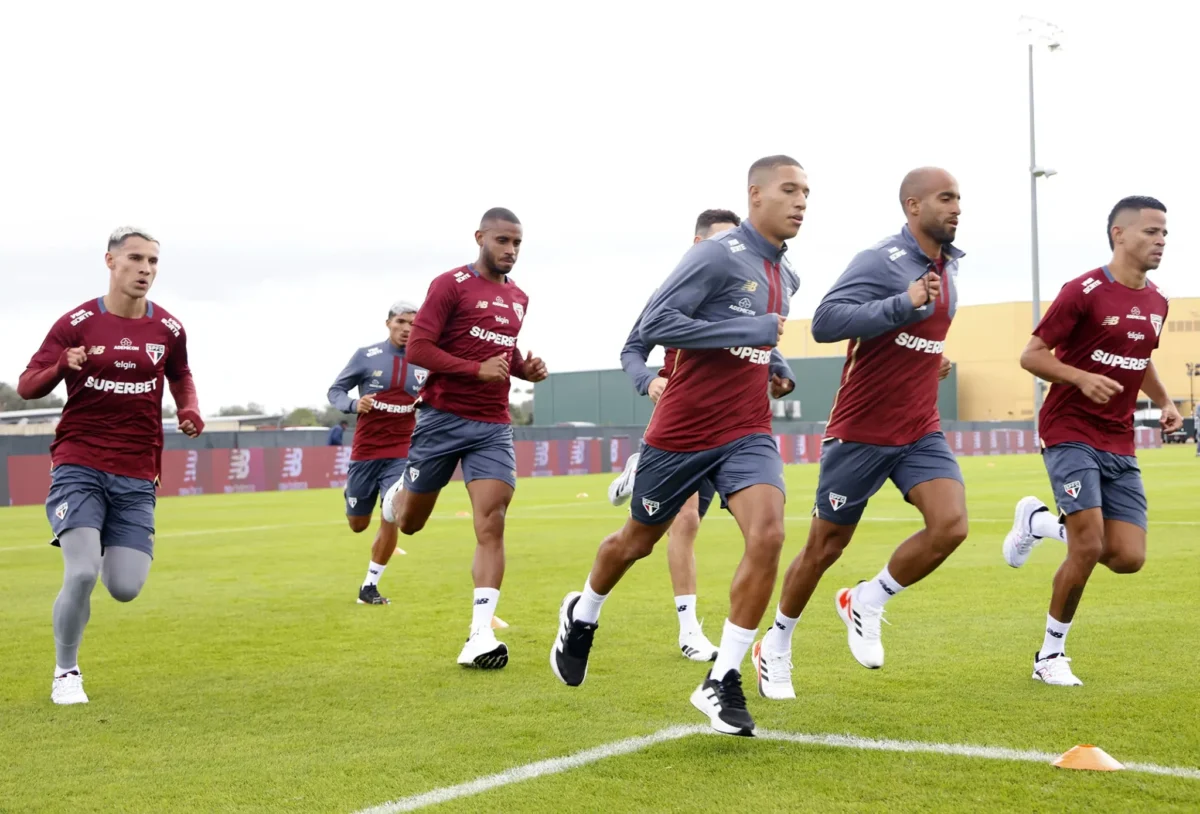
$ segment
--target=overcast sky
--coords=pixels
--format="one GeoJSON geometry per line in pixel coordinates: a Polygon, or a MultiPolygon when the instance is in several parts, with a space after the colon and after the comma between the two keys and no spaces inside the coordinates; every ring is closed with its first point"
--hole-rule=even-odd
{"type": "Polygon", "coordinates": [[[473,232],[485,208],[509,206],[524,222],[526,242],[513,276],[531,298],[520,342],[556,371],[617,367],[620,347],[644,301],[688,247],[695,215],[709,206],[746,211],[745,169],[762,154],[789,153],[807,167],[812,190],[808,217],[789,254],[803,281],[791,314],[807,317],[853,253],[901,227],[898,181],[913,166],[940,164],[958,176],[963,196],[961,298],[967,304],[1030,299],[1027,77],[1018,16],[1031,12],[1064,28],[1064,50],[1037,54],[1039,162],[1060,172],[1040,187],[1042,296],[1109,257],[1104,231],[1108,209],[1125,194],[1151,194],[1166,202],[1171,236],[1157,280],[1170,296],[1200,295],[1195,110],[1198,13],[1186,2],[739,2],[535,3],[174,3],[4,4],[0,9],[0,266],[6,294],[0,301],[0,379],[14,382],[55,318],[107,288],[104,240],[118,224],[140,224],[162,240],[160,275],[151,296],[183,321],[203,409],[256,400],[272,408],[323,404],[326,388],[356,347],[383,339],[387,306],[397,298],[421,299],[433,275],[475,259],[473,232]]]}

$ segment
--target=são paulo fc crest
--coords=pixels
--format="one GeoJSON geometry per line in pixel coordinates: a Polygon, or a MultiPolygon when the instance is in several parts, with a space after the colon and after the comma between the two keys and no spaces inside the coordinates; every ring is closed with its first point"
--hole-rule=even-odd
{"type": "Polygon", "coordinates": [[[830,492],[829,499],[830,504],[835,511],[839,510],[844,506],[848,499],[845,496],[830,492]]]}
{"type": "Polygon", "coordinates": [[[1064,485],[1064,492],[1073,499],[1077,498],[1081,491],[1081,482],[1077,480],[1064,485]]]}
{"type": "Polygon", "coordinates": [[[347,497],[347,503],[350,508],[354,508],[358,502],[356,497],[347,497]]]}
{"type": "Polygon", "coordinates": [[[423,385],[426,380],[427,376],[427,370],[420,370],[414,371],[416,381],[418,385],[423,385]]]}
{"type": "Polygon", "coordinates": [[[642,498],[642,504],[648,515],[653,516],[660,509],[660,502],[650,500],[646,498],[642,498]]]}
{"type": "Polygon", "coordinates": [[[152,360],[154,364],[158,364],[165,354],[165,346],[161,344],[145,343],[145,351],[152,360]]]}
{"type": "Polygon", "coordinates": [[[67,502],[62,502],[64,503],[59,504],[55,510],[55,516],[60,520],[64,520],[68,511],[69,505],[67,502]]]}
{"type": "Polygon", "coordinates": [[[513,302],[512,307],[519,321],[523,321],[523,314],[524,310],[522,304],[513,302]]]}
{"type": "Polygon", "coordinates": [[[1156,336],[1160,336],[1163,322],[1163,318],[1161,315],[1153,314],[1150,317],[1150,321],[1154,329],[1156,336]]]}
{"type": "Polygon", "coordinates": [[[419,476],[419,470],[415,468],[409,467],[409,473],[410,481],[415,482],[419,476]]]}

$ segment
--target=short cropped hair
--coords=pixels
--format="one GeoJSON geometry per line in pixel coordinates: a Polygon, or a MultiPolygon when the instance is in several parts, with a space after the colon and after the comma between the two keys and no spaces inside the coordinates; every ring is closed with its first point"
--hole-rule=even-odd
{"type": "Polygon", "coordinates": [[[1164,204],[1155,198],[1147,196],[1129,196],[1118,201],[1109,214],[1107,222],[1107,233],[1110,250],[1115,248],[1111,230],[1116,219],[1121,212],[1126,211],[1139,212],[1144,209],[1152,209],[1160,211],[1165,214],[1167,210],[1164,204]]]}
{"type": "Polygon", "coordinates": [[[109,235],[107,250],[111,252],[114,248],[119,248],[129,237],[140,237],[150,242],[158,243],[159,241],[151,236],[145,230],[132,226],[124,226],[116,229],[109,235]]]}
{"type": "Polygon", "coordinates": [[[708,209],[701,213],[696,220],[695,229],[695,235],[705,235],[715,224],[722,223],[731,223],[735,226],[739,226],[741,221],[738,215],[731,211],[722,209],[708,209]]]}
{"type": "Polygon", "coordinates": [[[516,215],[509,209],[501,207],[494,207],[485,212],[480,222],[480,229],[482,230],[488,222],[505,222],[517,225],[521,224],[516,215]]]}
{"type": "Polygon", "coordinates": [[[393,303],[390,308],[388,314],[388,319],[400,314],[413,313],[415,314],[418,310],[418,306],[406,300],[400,300],[393,303]]]}
{"type": "Polygon", "coordinates": [[[773,170],[785,166],[792,166],[803,169],[802,165],[797,160],[786,155],[780,154],[761,158],[754,162],[751,166],[748,173],[748,183],[753,184],[756,173],[763,170],[773,170]]]}

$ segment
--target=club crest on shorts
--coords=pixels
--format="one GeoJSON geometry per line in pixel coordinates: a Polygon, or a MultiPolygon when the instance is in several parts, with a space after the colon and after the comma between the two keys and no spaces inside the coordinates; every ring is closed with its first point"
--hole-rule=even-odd
{"type": "Polygon", "coordinates": [[[1078,497],[1081,491],[1081,482],[1077,480],[1064,485],[1064,492],[1073,499],[1078,497]]]}
{"type": "Polygon", "coordinates": [[[54,513],[58,519],[63,520],[68,512],[69,506],[68,502],[63,502],[57,506],[54,513]]]}
{"type": "Polygon", "coordinates": [[[347,497],[347,503],[350,508],[354,508],[358,502],[356,497],[347,497]]]}
{"type": "Polygon", "coordinates": [[[145,343],[145,349],[147,354],[152,360],[156,366],[165,354],[165,346],[161,344],[145,343]]]}
{"type": "Polygon", "coordinates": [[[415,468],[409,467],[409,475],[410,481],[414,482],[419,476],[419,470],[415,468]]]}
{"type": "Polygon", "coordinates": [[[840,510],[848,500],[845,496],[831,492],[829,495],[829,501],[834,511],[840,510]]]}
{"type": "Polygon", "coordinates": [[[660,509],[660,502],[650,500],[647,498],[642,498],[642,504],[646,512],[651,516],[653,516],[660,509]]]}

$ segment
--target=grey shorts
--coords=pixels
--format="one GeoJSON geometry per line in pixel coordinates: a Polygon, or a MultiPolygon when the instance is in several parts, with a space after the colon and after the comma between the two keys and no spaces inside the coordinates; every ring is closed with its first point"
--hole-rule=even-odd
{"type": "Polygon", "coordinates": [[[69,464],[56,467],[52,471],[50,488],[46,503],[46,513],[55,537],[51,544],[57,546],[62,534],[74,528],[93,528],[99,530],[102,547],[128,547],[153,556],[155,524],[156,491],[154,481],[111,474],[83,466],[69,464]]]}
{"type": "Polygon", "coordinates": [[[426,405],[419,408],[405,472],[405,490],[417,493],[435,492],[445,487],[453,477],[457,465],[461,462],[464,481],[468,483],[478,479],[500,480],[515,488],[516,482],[516,459],[511,425],[469,420],[426,405]]]}
{"type": "Polygon", "coordinates": [[[920,483],[943,478],[963,482],[960,467],[942,432],[938,431],[927,435],[910,444],[899,446],[883,446],[844,441],[827,437],[822,444],[818,489],[813,514],[824,520],[840,525],[853,525],[859,522],[870,499],[890,478],[906,499],[910,491],[920,483]]]}
{"type": "Polygon", "coordinates": [[[363,461],[350,461],[347,474],[347,481],[344,493],[347,516],[370,516],[373,512],[375,504],[392,485],[403,476],[407,460],[402,458],[391,458],[363,461]]]}
{"type": "Polygon", "coordinates": [[[1094,448],[1082,443],[1068,442],[1045,448],[1042,454],[1060,514],[1068,515],[1088,509],[1100,507],[1104,518],[1129,522],[1143,529],[1147,529],[1147,501],[1137,460],[1135,456],[1124,456],[1094,448]]]}
{"type": "MultiPolygon", "coordinates": [[[[711,477],[705,477],[701,479],[697,493],[699,497],[699,503],[698,512],[700,519],[705,516],[715,496],[716,487],[711,477]]],[[[639,462],[640,460],[640,454],[645,452],[646,446],[643,439],[639,445],[639,462]]]]}
{"type": "Polygon", "coordinates": [[[773,436],[759,433],[743,437],[713,449],[696,452],[669,452],[645,445],[639,458],[632,496],[631,513],[634,520],[646,525],[658,525],[671,521],[692,493],[700,492],[702,517],[711,502],[712,492],[705,496],[707,485],[722,497],[722,506],[726,506],[729,496],[752,485],[770,484],[786,494],[782,468],[782,460],[773,436]]]}

